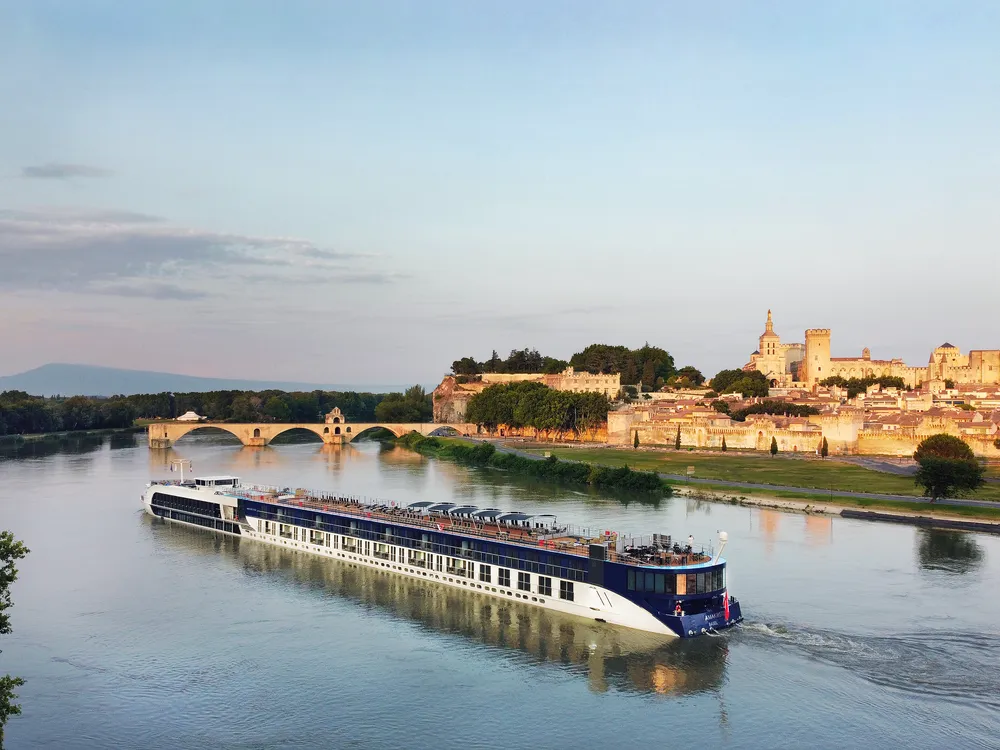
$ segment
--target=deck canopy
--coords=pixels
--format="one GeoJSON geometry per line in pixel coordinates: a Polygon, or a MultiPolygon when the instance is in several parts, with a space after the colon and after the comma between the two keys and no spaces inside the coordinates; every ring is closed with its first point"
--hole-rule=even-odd
{"type": "Polygon", "coordinates": [[[435,504],[434,501],[418,501],[408,505],[407,508],[418,509],[426,508],[430,506],[435,504]]]}
{"type": "Polygon", "coordinates": [[[527,525],[534,516],[531,514],[527,514],[519,512],[513,512],[500,515],[497,520],[501,523],[512,525],[527,525]]]}
{"type": "Polygon", "coordinates": [[[460,506],[449,509],[445,512],[449,515],[458,516],[470,516],[474,514],[479,510],[477,506],[471,506],[467,505],[465,506],[460,506]]]}
{"type": "Polygon", "coordinates": [[[447,503],[442,503],[434,504],[426,509],[430,512],[441,513],[445,513],[457,505],[454,503],[447,503]]]}
{"type": "Polygon", "coordinates": [[[485,509],[472,514],[472,517],[483,520],[494,520],[505,513],[505,512],[499,509],[492,508],[490,509],[485,509]]]}

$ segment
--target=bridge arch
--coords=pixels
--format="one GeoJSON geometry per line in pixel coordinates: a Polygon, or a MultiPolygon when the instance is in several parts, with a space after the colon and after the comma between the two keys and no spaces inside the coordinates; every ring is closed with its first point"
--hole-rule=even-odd
{"type": "MultiPolygon", "coordinates": [[[[320,425],[298,424],[283,424],[279,423],[274,425],[273,429],[269,430],[268,443],[272,442],[278,437],[286,434],[290,432],[306,432],[311,433],[317,436],[319,440],[325,442],[324,433],[320,428],[320,425]]],[[[260,429],[255,429],[254,437],[260,437],[259,433],[260,429]]]]}
{"type": "Polygon", "coordinates": [[[356,433],[351,431],[350,427],[347,428],[346,440],[351,441],[355,440],[375,430],[385,430],[391,433],[394,437],[399,438],[408,433],[410,431],[397,429],[390,425],[382,424],[367,424],[360,425],[361,429],[356,433]]]}
{"type": "Polygon", "coordinates": [[[166,430],[163,431],[163,437],[175,442],[195,432],[207,430],[217,432],[224,432],[233,436],[238,442],[243,443],[242,437],[236,430],[228,428],[221,424],[194,424],[180,431],[174,429],[169,436],[166,430]]]}

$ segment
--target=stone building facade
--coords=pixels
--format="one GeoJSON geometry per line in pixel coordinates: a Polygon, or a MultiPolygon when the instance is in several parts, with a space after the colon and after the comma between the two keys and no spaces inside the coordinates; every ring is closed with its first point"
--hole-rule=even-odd
{"type": "Polygon", "coordinates": [[[772,386],[780,388],[797,387],[813,388],[821,381],[832,376],[840,376],[846,379],[873,377],[900,377],[907,386],[915,388],[934,380],[950,380],[958,384],[1000,384],[1000,350],[974,350],[965,355],[956,347],[947,342],[933,350],[927,366],[907,366],[901,358],[873,359],[867,347],[862,350],[860,357],[833,357],[831,351],[831,330],[825,327],[805,330],[805,343],[784,344],[774,331],[771,313],[769,309],[764,333],[760,336],[758,349],[751,354],[750,360],[743,370],[760,371],[767,377],[772,386]]]}

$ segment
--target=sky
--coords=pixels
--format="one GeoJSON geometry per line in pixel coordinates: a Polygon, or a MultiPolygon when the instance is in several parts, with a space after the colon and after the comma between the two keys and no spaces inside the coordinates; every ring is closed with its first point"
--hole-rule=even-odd
{"type": "Polygon", "coordinates": [[[831,327],[833,356],[860,354],[924,364],[932,348],[947,340],[961,348],[1000,348],[1000,43],[1000,4],[993,2],[612,2],[512,0],[391,2],[0,0],[0,376],[58,361],[202,375],[331,383],[436,382],[455,359],[531,347],[563,359],[591,343],[657,345],[708,374],[748,362],[770,307],[783,341],[802,341],[804,328],[831,327]]]}

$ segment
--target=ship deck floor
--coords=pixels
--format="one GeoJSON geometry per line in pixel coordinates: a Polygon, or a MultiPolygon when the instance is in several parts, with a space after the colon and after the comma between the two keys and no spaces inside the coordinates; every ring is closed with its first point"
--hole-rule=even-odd
{"type": "MultiPolygon", "coordinates": [[[[265,493],[243,493],[247,498],[296,507],[348,514],[359,518],[380,520],[433,531],[444,531],[541,549],[549,549],[589,558],[591,543],[610,542],[606,537],[586,537],[570,534],[553,535],[542,530],[485,522],[481,523],[447,516],[430,516],[410,512],[401,507],[370,506],[344,498],[330,497],[297,496],[293,498],[283,498],[265,493]]],[[[697,553],[675,553],[664,550],[638,556],[621,552],[608,545],[607,561],[640,566],[675,567],[702,564],[710,561],[712,557],[697,553]]]]}

